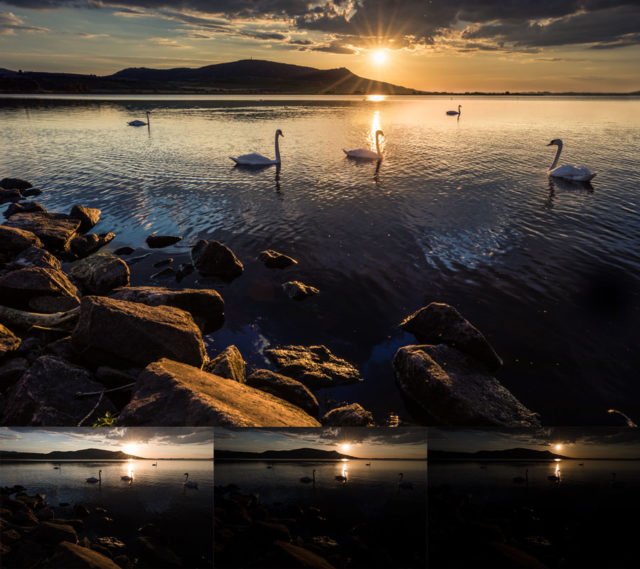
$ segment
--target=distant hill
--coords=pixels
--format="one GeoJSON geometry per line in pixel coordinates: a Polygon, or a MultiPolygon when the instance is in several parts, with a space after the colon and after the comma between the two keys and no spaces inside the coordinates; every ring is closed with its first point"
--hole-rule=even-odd
{"type": "Polygon", "coordinates": [[[198,68],[155,69],[147,68],[127,68],[108,76],[21,71],[17,72],[0,68],[0,92],[14,92],[37,93],[45,92],[68,93],[152,93],[249,94],[388,94],[400,95],[421,93],[412,89],[360,77],[345,68],[325,70],[262,60],[242,60],[234,62],[210,65],[198,68]]]}
{"type": "Polygon", "coordinates": [[[215,460],[235,460],[239,459],[246,460],[274,460],[278,459],[301,460],[307,459],[328,460],[357,459],[357,458],[334,451],[327,451],[319,449],[307,448],[302,448],[283,451],[270,450],[259,453],[227,450],[215,450],[215,460]]]}
{"type": "Polygon", "coordinates": [[[142,458],[127,454],[121,451],[111,451],[91,448],[75,451],[54,451],[47,453],[32,453],[9,451],[0,451],[0,461],[3,460],[120,460],[135,459],[144,460],[142,458]]]}
{"type": "Polygon", "coordinates": [[[549,451],[541,451],[523,448],[515,448],[510,449],[491,451],[485,450],[472,453],[430,449],[428,453],[428,460],[432,462],[454,460],[541,460],[570,459],[569,457],[553,453],[549,451]]]}

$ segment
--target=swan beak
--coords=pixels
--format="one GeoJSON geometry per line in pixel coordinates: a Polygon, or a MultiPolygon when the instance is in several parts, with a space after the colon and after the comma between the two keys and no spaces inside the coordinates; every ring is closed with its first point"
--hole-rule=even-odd
{"type": "Polygon", "coordinates": [[[551,142],[549,143],[545,146],[550,146],[554,144],[551,142]]]}

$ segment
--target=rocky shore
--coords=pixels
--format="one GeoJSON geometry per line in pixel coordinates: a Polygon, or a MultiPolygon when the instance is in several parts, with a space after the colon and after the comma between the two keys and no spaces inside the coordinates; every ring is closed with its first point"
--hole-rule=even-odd
{"type": "Polygon", "coordinates": [[[212,556],[210,536],[200,536],[202,543],[187,543],[179,532],[161,523],[140,523],[138,528],[127,530],[124,526],[132,521],[114,519],[114,515],[102,506],[91,507],[81,504],[68,504],[50,505],[43,494],[29,495],[22,486],[0,488],[0,552],[2,559],[2,566],[8,569],[29,567],[48,568],[125,569],[149,568],[212,567],[212,556]]]}
{"type": "MultiPolygon", "coordinates": [[[[364,381],[360,370],[322,345],[276,346],[263,351],[273,368],[250,369],[235,345],[217,353],[207,353],[204,338],[223,327],[225,304],[219,292],[210,288],[182,288],[179,282],[191,272],[228,281],[241,277],[245,265],[227,246],[217,241],[199,240],[191,246],[190,260],[175,268],[170,257],[155,263],[157,271],[144,286],[131,286],[131,266],[145,256],[132,257],[132,247],[108,248],[116,234],[91,232],[101,219],[100,210],[77,204],[68,213],[50,212],[40,203],[29,199],[42,193],[25,180],[6,178],[0,181],[0,203],[8,204],[0,230],[0,423],[7,425],[60,426],[89,425],[102,421],[122,425],[215,425],[233,427],[260,427],[375,426],[374,416],[357,402],[336,402],[330,406],[318,399],[318,390],[364,381]],[[169,286],[154,286],[161,279],[169,286]]],[[[503,362],[481,332],[448,304],[432,303],[406,318],[400,327],[415,336],[419,344],[401,347],[392,361],[396,382],[418,423],[536,426],[540,420],[493,376],[503,362]]],[[[255,254],[268,270],[284,271],[300,261],[271,249],[255,254]]],[[[311,285],[283,278],[283,296],[301,302],[322,292],[311,285]]],[[[181,236],[149,235],[146,244],[153,250],[176,244],[181,236]]]]}

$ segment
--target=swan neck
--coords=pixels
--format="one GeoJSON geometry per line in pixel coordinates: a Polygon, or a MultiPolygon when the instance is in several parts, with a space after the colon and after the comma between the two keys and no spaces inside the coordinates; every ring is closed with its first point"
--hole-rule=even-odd
{"type": "Polygon", "coordinates": [[[553,170],[557,165],[562,151],[563,145],[564,144],[560,143],[559,142],[556,154],[554,160],[551,165],[550,164],[549,170],[553,170]]]}
{"type": "Polygon", "coordinates": [[[380,149],[379,141],[380,133],[378,132],[376,132],[375,140],[376,144],[376,151],[379,156],[381,154],[380,149]]]}
{"type": "Polygon", "coordinates": [[[275,158],[278,165],[281,161],[279,145],[279,135],[276,131],[275,140],[275,158]]]}

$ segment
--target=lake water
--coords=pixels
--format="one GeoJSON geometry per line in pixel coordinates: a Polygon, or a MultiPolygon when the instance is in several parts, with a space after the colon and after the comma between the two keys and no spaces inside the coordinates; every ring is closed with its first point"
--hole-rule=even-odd
{"type": "MultiPolygon", "coordinates": [[[[246,264],[245,274],[230,285],[192,275],[183,281],[184,286],[216,286],[226,299],[227,325],[208,339],[213,353],[234,342],[252,365],[264,365],[261,350],[267,345],[323,343],[361,368],[365,383],[320,393],[323,398],[361,402],[383,423],[390,412],[412,421],[395,384],[390,362],[397,348],[414,340],[396,328],[403,316],[432,301],[450,302],[482,330],[506,362],[497,377],[548,424],[620,424],[605,411],[612,406],[640,418],[637,339],[640,334],[640,218],[638,210],[640,128],[640,99],[402,97],[370,102],[357,97],[220,98],[174,97],[77,99],[73,100],[4,98],[0,103],[0,173],[24,178],[45,189],[39,200],[51,210],[66,210],[76,202],[101,208],[104,216],[96,231],[114,230],[119,236],[113,245],[144,246],[144,237],[154,231],[184,236],[182,244],[164,251],[180,260],[197,238],[219,239],[229,245],[246,264]],[[563,162],[585,164],[598,173],[591,190],[551,185],[545,171],[555,152],[544,145],[557,136],[565,139],[563,162]],[[256,151],[272,156],[274,129],[281,128],[282,168],[278,182],[273,169],[253,173],[234,169],[228,156],[256,151]],[[385,158],[376,176],[374,164],[355,164],[345,159],[341,149],[371,145],[374,130],[383,129],[385,158]],[[298,257],[300,265],[283,272],[266,270],[255,256],[269,246],[298,257]],[[285,298],[278,285],[295,277],[321,289],[321,295],[298,304],[285,298]],[[126,121],[143,117],[146,109],[152,110],[151,129],[126,127],[126,121]],[[460,102],[463,106],[461,118],[444,116],[460,102]]],[[[141,263],[132,267],[134,284],[148,282],[151,266],[141,263]]]]}

